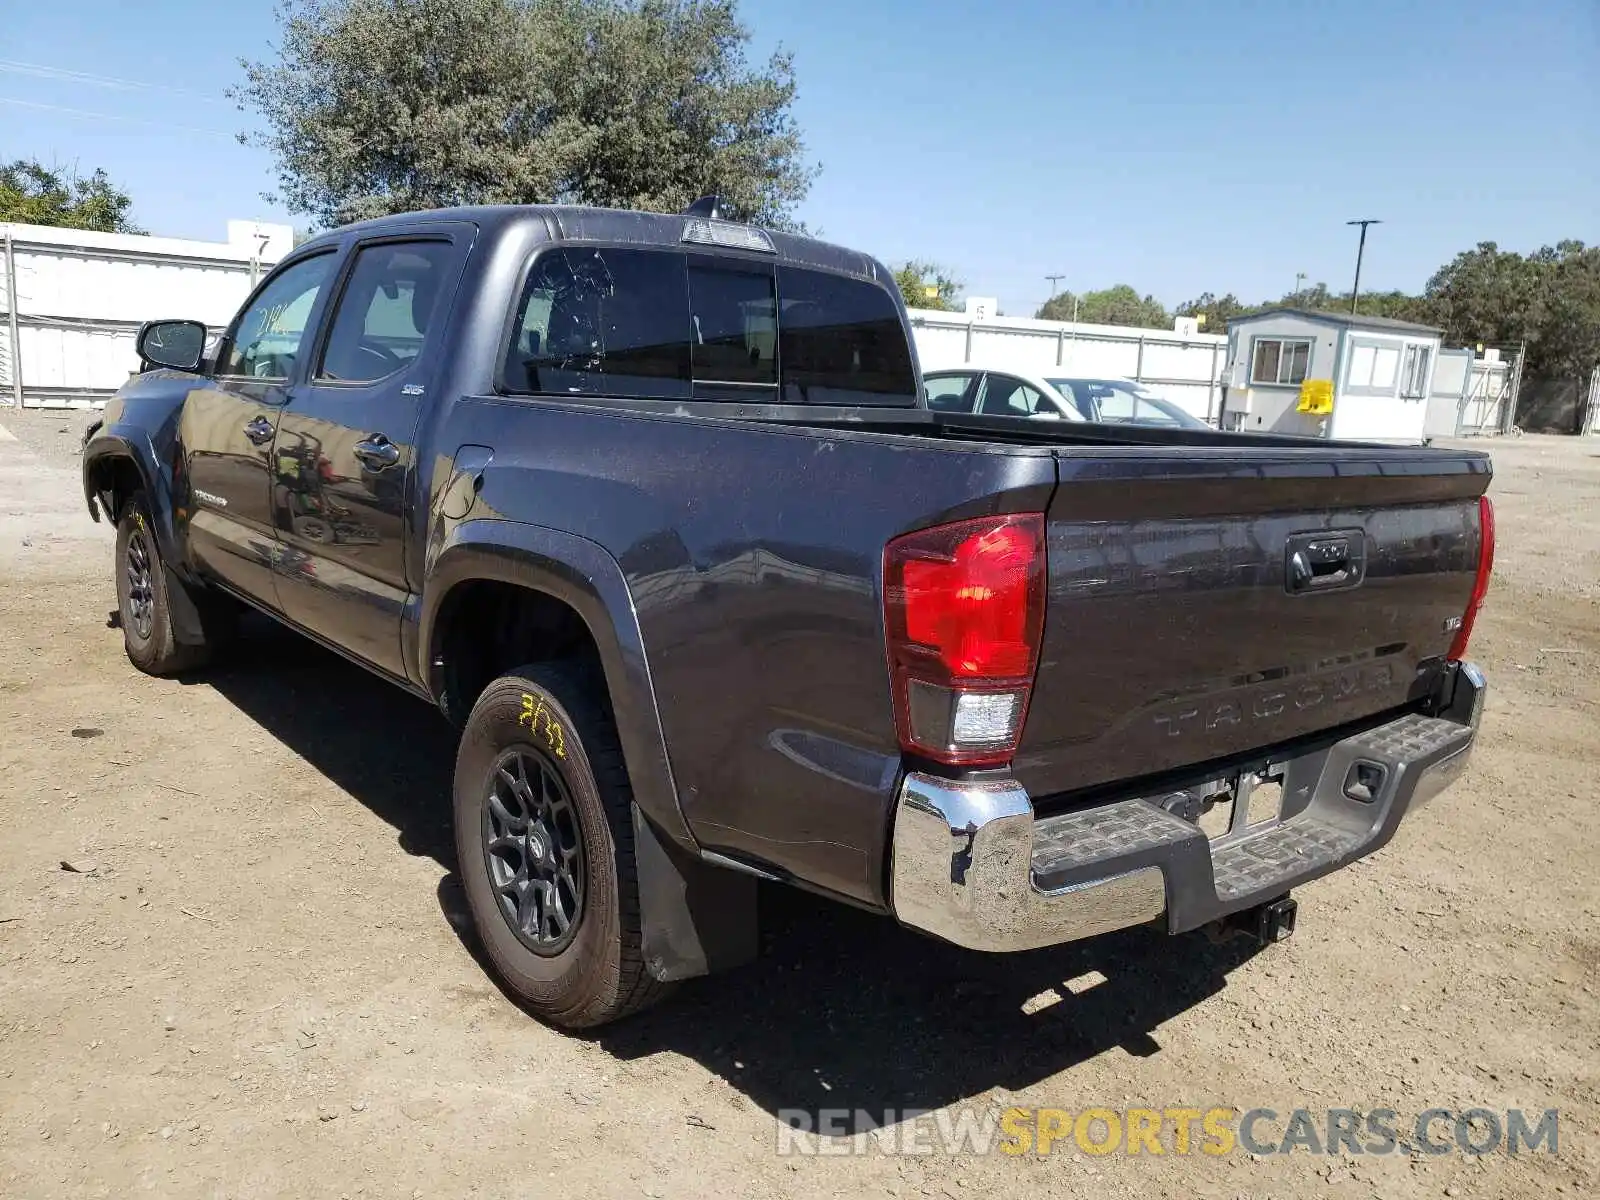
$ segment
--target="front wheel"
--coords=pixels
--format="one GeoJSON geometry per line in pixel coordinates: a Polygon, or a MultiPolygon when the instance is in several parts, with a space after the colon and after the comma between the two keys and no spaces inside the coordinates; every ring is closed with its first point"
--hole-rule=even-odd
{"type": "Polygon", "coordinates": [[[454,779],[454,821],[459,867],[475,928],[492,963],[511,991],[537,1016],[573,1030],[599,1026],[647,1006],[668,990],[644,968],[629,781],[601,684],[569,663],[524,666],[493,681],[474,704],[463,732],[454,779]]]}
{"type": "Polygon", "coordinates": [[[145,496],[141,491],[130,497],[119,514],[115,564],[119,615],[128,659],[143,672],[161,677],[196,668],[208,661],[217,642],[224,639],[230,621],[220,601],[212,597],[189,595],[201,619],[202,641],[196,643],[179,641],[173,624],[170,587],[183,585],[170,578],[164,567],[145,496]]]}

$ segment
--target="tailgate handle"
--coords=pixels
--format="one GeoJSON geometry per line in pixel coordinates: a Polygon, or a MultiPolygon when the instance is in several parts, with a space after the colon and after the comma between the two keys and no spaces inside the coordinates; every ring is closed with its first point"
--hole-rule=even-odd
{"type": "Polygon", "coordinates": [[[1364,575],[1365,559],[1364,535],[1359,531],[1292,535],[1287,544],[1286,589],[1292,593],[1329,590],[1359,585],[1364,575]]]}

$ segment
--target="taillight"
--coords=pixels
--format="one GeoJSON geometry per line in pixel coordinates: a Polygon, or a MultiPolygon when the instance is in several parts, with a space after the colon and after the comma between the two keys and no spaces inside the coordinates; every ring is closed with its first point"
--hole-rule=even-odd
{"type": "Polygon", "coordinates": [[[903,749],[952,765],[993,765],[1013,758],[1026,715],[1040,645],[1045,599],[1045,520],[1042,514],[1014,514],[956,522],[910,533],[890,541],[885,550],[885,621],[897,733],[903,749]]]}
{"type": "Polygon", "coordinates": [[[1487,495],[1479,498],[1480,546],[1476,574],[1469,602],[1448,654],[1449,659],[1459,661],[1465,659],[1477,615],[1484,602],[1492,574],[1495,544],[1495,524],[1493,506],[1487,495]]]}

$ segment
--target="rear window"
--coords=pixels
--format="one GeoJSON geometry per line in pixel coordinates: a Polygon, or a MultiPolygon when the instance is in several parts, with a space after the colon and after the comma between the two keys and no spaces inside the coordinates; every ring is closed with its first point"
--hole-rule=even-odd
{"type": "Polygon", "coordinates": [[[692,367],[696,382],[775,386],[778,382],[776,298],[771,268],[765,264],[754,270],[742,270],[739,263],[695,259],[688,267],[689,291],[692,314],[692,367]]]}
{"type": "Polygon", "coordinates": [[[899,313],[890,294],[872,283],[817,271],[669,250],[566,246],[543,250],[534,261],[519,300],[503,367],[503,387],[510,393],[678,399],[750,399],[769,402],[782,402],[819,405],[916,405],[916,375],[899,313]]]}
{"type": "Polygon", "coordinates": [[[520,300],[504,372],[508,392],[558,394],[598,394],[683,400],[690,395],[689,311],[682,255],[658,251],[567,247],[548,250],[536,259],[520,300]]]}
{"type": "Polygon", "coordinates": [[[887,290],[868,282],[801,268],[779,267],[778,276],[784,402],[794,404],[857,405],[915,404],[917,396],[915,375],[905,333],[896,307],[887,290]]]}

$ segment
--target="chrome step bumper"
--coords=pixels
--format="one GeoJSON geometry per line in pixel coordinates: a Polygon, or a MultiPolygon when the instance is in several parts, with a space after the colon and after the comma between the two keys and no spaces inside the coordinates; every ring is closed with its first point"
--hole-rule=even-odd
{"type": "Polygon", "coordinates": [[[1075,940],[1163,918],[1170,932],[1181,932],[1271,898],[1371,853],[1390,840],[1404,815],[1430,800],[1460,776],[1473,748],[1487,690],[1483,674],[1470,663],[1456,669],[1450,703],[1438,716],[1407,715],[1286,763],[1280,817],[1212,842],[1199,827],[1157,806],[1150,797],[1135,797],[1049,818],[1035,819],[1029,794],[1013,781],[958,782],[912,772],[900,788],[892,839],[891,906],[902,923],[968,948],[1000,952],[1024,950],[1075,940]],[[1369,800],[1346,795],[1346,780],[1357,762],[1381,770],[1382,783],[1369,800]]]}

